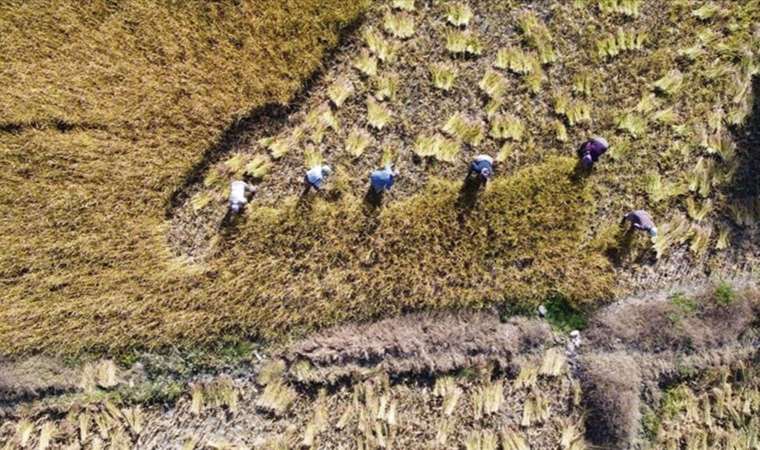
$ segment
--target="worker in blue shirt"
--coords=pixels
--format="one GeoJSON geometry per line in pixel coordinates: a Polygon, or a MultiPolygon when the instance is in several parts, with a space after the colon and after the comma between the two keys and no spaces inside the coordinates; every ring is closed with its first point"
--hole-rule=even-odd
{"type": "Polygon", "coordinates": [[[467,177],[469,179],[472,175],[477,176],[481,184],[486,184],[493,174],[493,159],[490,155],[480,154],[474,158],[470,165],[467,177]]]}
{"type": "Polygon", "coordinates": [[[375,194],[380,194],[391,189],[394,183],[395,178],[399,173],[393,170],[389,164],[383,169],[373,171],[370,175],[370,182],[371,188],[375,194]]]}
{"type": "Polygon", "coordinates": [[[305,192],[307,192],[312,188],[320,192],[325,179],[331,174],[331,168],[326,165],[318,165],[309,169],[306,173],[304,180],[306,187],[305,192]]]}

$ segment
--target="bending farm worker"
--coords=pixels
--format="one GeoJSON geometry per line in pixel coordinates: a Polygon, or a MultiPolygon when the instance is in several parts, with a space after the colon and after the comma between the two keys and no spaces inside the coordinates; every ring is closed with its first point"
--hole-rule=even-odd
{"type": "Polygon", "coordinates": [[[371,189],[377,194],[390,190],[394,183],[395,177],[398,176],[399,172],[392,169],[390,164],[383,169],[373,171],[370,175],[370,181],[371,189]]]}
{"type": "Polygon", "coordinates": [[[594,136],[579,147],[578,151],[578,155],[581,161],[582,166],[586,169],[591,169],[598,160],[609,148],[608,142],[603,138],[598,136],[594,136]]]}
{"type": "Polygon", "coordinates": [[[489,180],[493,173],[493,159],[490,155],[480,154],[474,158],[470,165],[467,177],[468,178],[474,174],[478,177],[481,183],[485,183],[489,180]]]}
{"type": "Polygon", "coordinates": [[[306,191],[310,190],[312,187],[318,191],[320,191],[325,179],[331,174],[331,168],[326,165],[318,165],[313,167],[307,171],[304,179],[306,186],[306,191]]]}
{"type": "Polygon", "coordinates": [[[239,181],[232,181],[230,186],[229,205],[229,211],[233,214],[238,214],[243,210],[253,194],[256,192],[256,187],[246,182],[237,180],[239,181]]]}
{"type": "Polygon", "coordinates": [[[641,210],[637,210],[628,213],[624,216],[621,223],[625,223],[627,221],[631,223],[633,229],[645,231],[652,237],[657,237],[657,229],[654,222],[651,217],[646,211],[641,210]]]}

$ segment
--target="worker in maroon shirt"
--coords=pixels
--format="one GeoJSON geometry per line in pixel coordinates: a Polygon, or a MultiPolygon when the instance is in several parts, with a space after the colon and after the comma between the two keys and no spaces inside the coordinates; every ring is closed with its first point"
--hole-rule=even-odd
{"type": "Polygon", "coordinates": [[[582,165],[586,170],[591,169],[598,160],[609,148],[608,142],[603,138],[598,136],[594,136],[580,146],[577,152],[582,165]]]}
{"type": "Polygon", "coordinates": [[[657,229],[651,216],[645,210],[637,210],[628,213],[624,216],[621,223],[630,222],[633,229],[645,231],[653,238],[657,236],[657,229]]]}

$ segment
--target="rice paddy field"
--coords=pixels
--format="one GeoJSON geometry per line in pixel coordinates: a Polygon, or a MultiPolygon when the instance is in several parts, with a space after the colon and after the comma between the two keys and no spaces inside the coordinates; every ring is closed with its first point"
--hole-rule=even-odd
{"type": "Polygon", "coordinates": [[[0,448],[465,448],[469,450],[625,448],[759,449],[757,382],[760,185],[760,102],[757,97],[760,43],[760,0],[404,0],[118,1],[6,1],[0,3],[0,392],[0,448]],[[604,136],[612,146],[591,171],[580,169],[575,150],[592,135],[604,136]],[[495,158],[495,177],[480,189],[464,180],[470,160],[483,152],[495,158]],[[242,216],[227,214],[229,183],[238,178],[258,188],[242,216]],[[389,163],[401,172],[392,190],[378,199],[368,195],[368,174],[389,163]],[[625,231],[622,215],[637,208],[649,211],[660,229],[657,238],[625,231]],[[334,168],[322,192],[304,192],[304,172],[317,163],[334,168]],[[549,306],[547,318],[535,318],[538,305],[549,306]],[[582,345],[566,333],[582,328],[582,345]]]}

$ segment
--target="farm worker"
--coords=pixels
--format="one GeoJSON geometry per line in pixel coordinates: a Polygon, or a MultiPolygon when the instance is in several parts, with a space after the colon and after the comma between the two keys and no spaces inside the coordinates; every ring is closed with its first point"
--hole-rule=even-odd
{"type": "Polygon", "coordinates": [[[229,209],[231,213],[236,214],[240,213],[248,202],[250,198],[256,191],[256,187],[246,182],[240,180],[231,182],[229,201],[229,209]]]}
{"type": "Polygon", "coordinates": [[[490,155],[480,154],[474,158],[470,165],[467,177],[469,177],[474,174],[479,177],[481,182],[485,183],[489,180],[493,173],[493,159],[490,155]]]}
{"type": "Polygon", "coordinates": [[[594,136],[579,147],[578,151],[578,155],[581,160],[582,166],[586,169],[591,169],[598,160],[609,148],[608,142],[603,138],[598,136],[594,136]]]}
{"type": "Polygon", "coordinates": [[[313,167],[307,171],[305,177],[306,188],[307,192],[312,187],[319,191],[320,191],[325,178],[331,174],[331,168],[326,165],[318,165],[313,167]]]}
{"type": "Polygon", "coordinates": [[[392,169],[390,165],[387,165],[384,169],[373,171],[370,175],[370,184],[373,191],[377,194],[390,190],[394,183],[395,177],[398,176],[399,172],[392,169]]]}
{"type": "Polygon", "coordinates": [[[657,237],[657,229],[650,215],[646,211],[640,210],[636,210],[625,215],[621,223],[629,222],[632,224],[632,228],[639,230],[645,231],[652,237],[657,237]]]}

